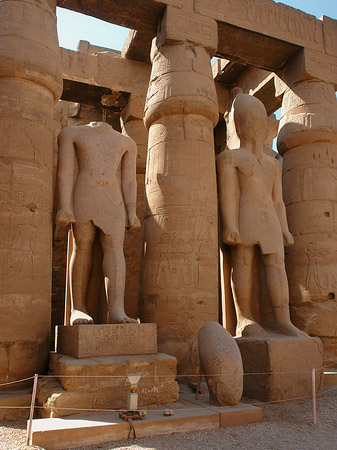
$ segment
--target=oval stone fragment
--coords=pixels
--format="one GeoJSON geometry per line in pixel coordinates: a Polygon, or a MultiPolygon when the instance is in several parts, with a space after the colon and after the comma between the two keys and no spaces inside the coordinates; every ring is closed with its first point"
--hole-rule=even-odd
{"type": "Polygon", "coordinates": [[[199,330],[198,337],[198,346],[201,368],[207,382],[211,404],[219,406],[229,405],[234,406],[238,404],[241,398],[243,389],[243,369],[242,360],[239,348],[233,337],[219,323],[213,322],[208,322],[199,330]]]}

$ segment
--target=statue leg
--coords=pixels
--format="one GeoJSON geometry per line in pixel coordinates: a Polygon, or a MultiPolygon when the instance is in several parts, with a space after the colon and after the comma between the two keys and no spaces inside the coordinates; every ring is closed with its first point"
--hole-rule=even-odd
{"type": "Polygon", "coordinates": [[[113,238],[111,235],[107,235],[101,231],[100,234],[100,238],[103,251],[103,265],[102,265],[104,277],[105,287],[108,305],[108,319],[109,323],[137,323],[136,319],[129,318],[125,313],[124,306],[125,276],[125,260],[123,251],[124,231],[124,226],[122,230],[115,230],[113,238]]]}
{"type": "Polygon", "coordinates": [[[237,336],[261,336],[266,334],[265,330],[254,320],[252,309],[252,296],[253,278],[254,246],[245,247],[241,245],[231,247],[231,255],[233,271],[232,272],[232,278],[233,294],[237,319],[237,336]]]}
{"type": "Polygon", "coordinates": [[[73,251],[70,262],[70,284],[72,308],[70,320],[70,325],[86,324],[93,323],[93,319],[88,315],[86,304],[86,296],[90,272],[92,264],[92,247],[96,231],[95,225],[91,221],[83,225],[79,226],[75,223],[73,227],[74,244],[73,251]]]}
{"type": "Polygon", "coordinates": [[[292,324],[290,319],[289,300],[289,291],[287,277],[284,264],[284,253],[280,254],[269,254],[261,255],[265,266],[267,287],[270,296],[275,319],[278,330],[283,334],[294,336],[307,336],[307,334],[301,331],[292,324]]]}

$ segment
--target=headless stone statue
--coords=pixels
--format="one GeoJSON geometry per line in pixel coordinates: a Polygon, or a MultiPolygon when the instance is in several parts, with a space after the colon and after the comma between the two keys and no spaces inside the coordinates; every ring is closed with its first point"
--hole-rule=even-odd
{"type": "Polygon", "coordinates": [[[249,95],[239,93],[234,99],[231,112],[237,135],[240,141],[239,148],[222,152],[217,159],[217,166],[221,216],[223,228],[222,235],[222,242],[231,246],[232,284],[237,321],[237,336],[264,336],[266,332],[253,316],[253,270],[255,246],[259,247],[266,274],[266,281],[276,325],[279,333],[295,336],[306,335],[291,324],[289,309],[289,293],[284,261],[284,246],[292,245],[294,240],[288,229],[284,202],[282,198],[281,165],[276,159],[263,153],[263,145],[268,135],[267,116],[264,106],[259,100],[249,95]]]}
{"type": "Polygon", "coordinates": [[[103,261],[102,265],[108,306],[108,322],[113,323],[137,322],[124,313],[125,265],[123,250],[125,227],[140,227],[139,219],[136,215],[136,145],[132,139],[117,132],[109,124],[102,122],[92,122],[87,125],[64,128],[59,135],[59,154],[57,179],[59,196],[59,208],[56,218],[56,224],[63,226],[72,225],[74,240],[74,248],[70,263],[70,277],[71,309],[70,325],[93,323],[93,319],[87,313],[86,296],[92,263],[92,247],[97,229],[99,229],[100,239],[103,252],[103,261]],[[78,164],[78,177],[74,179],[76,160],[78,164]]]}

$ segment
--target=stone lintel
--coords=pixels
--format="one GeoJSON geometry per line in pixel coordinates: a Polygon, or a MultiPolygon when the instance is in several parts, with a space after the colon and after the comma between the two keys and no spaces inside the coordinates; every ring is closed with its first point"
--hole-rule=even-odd
{"type": "Polygon", "coordinates": [[[312,392],[311,376],[313,367],[316,371],[316,393],[321,395],[323,388],[322,349],[322,344],[319,338],[305,337],[276,336],[261,338],[235,338],[242,356],[244,373],[253,375],[244,375],[244,396],[264,401],[274,401],[291,400],[300,397],[310,397],[312,392]]]}
{"type": "MultiPolygon", "coordinates": [[[[263,35],[269,39],[273,38],[284,44],[289,43],[297,46],[311,48],[319,51],[323,51],[323,22],[314,16],[286,5],[268,0],[261,0],[254,2],[244,2],[241,0],[225,0],[219,1],[199,0],[195,0],[195,12],[217,20],[219,24],[228,24],[241,29],[243,38],[250,32],[255,32],[258,34],[263,35]]],[[[242,39],[243,44],[248,40],[242,39]]],[[[265,47],[262,51],[267,52],[265,47]]],[[[267,53],[270,54],[270,47],[267,53]]],[[[219,42],[222,40],[220,36],[219,42]]]]}
{"type": "MultiPolygon", "coordinates": [[[[276,39],[281,43],[309,48],[319,51],[325,51],[330,54],[336,54],[337,39],[334,37],[336,32],[335,21],[325,16],[320,20],[309,14],[281,3],[276,3],[269,0],[261,0],[257,2],[244,2],[240,0],[223,0],[218,2],[206,0],[194,0],[194,16],[202,15],[205,19],[215,19],[219,24],[230,25],[234,28],[242,30],[241,43],[247,41],[247,36],[251,32],[265,36],[267,40],[276,39]]],[[[155,34],[159,23],[164,13],[165,7],[174,7],[177,11],[192,10],[192,0],[129,0],[123,3],[119,0],[84,1],[72,0],[57,0],[58,6],[83,13],[118,25],[155,34]]],[[[266,53],[272,53],[269,45],[266,53]]]]}
{"type": "Polygon", "coordinates": [[[243,92],[255,96],[263,103],[266,109],[268,116],[281,107],[282,99],[276,96],[274,77],[275,79],[275,74],[271,72],[253,67],[249,67],[233,84],[232,87],[240,87],[243,92]]]}
{"type": "Polygon", "coordinates": [[[214,54],[217,48],[218,41],[217,30],[217,25],[215,20],[200,16],[200,15],[187,12],[168,6],[165,12],[157,37],[156,43],[157,47],[176,42],[190,42],[194,44],[201,45],[207,50],[210,55],[214,54]]]}
{"type": "Polygon", "coordinates": [[[140,30],[130,30],[122,49],[121,54],[123,58],[145,62],[150,64],[150,55],[152,40],[156,34],[147,32],[140,30]]]}
{"type": "Polygon", "coordinates": [[[272,72],[252,67],[237,64],[236,62],[225,59],[217,59],[212,66],[213,75],[218,95],[219,112],[223,113],[228,110],[228,93],[226,99],[227,103],[221,100],[221,91],[225,89],[229,90],[234,87],[240,87],[244,93],[256,96],[258,98],[264,103],[268,115],[271,114],[281,106],[282,99],[275,96],[275,84],[274,82],[275,74],[272,72]],[[219,88],[220,85],[223,89],[219,88]]]}
{"type": "Polygon", "coordinates": [[[121,56],[121,52],[117,50],[112,49],[105,47],[98,46],[91,44],[89,41],[81,40],[78,43],[77,47],[77,51],[81,53],[84,53],[89,55],[93,55],[97,53],[107,53],[111,56],[115,57],[119,57],[121,56]]]}
{"type": "Polygon", "coordinates": [[[222,22],[218,22],[218,39],[219,37],[218,47],[215,56],[235,61],[237,64],[254,66],[265,70],[274,71],[279,69],[285,64],[289,57],[299,51],[301,47],[292,43],[282,41],[273,37],[267,36],[261,33],[234,26],[234,25],[222,22]]]}
{"type": "Polygon", "coordinates": [[[217,59],[212,66],[213,77],[215,82],[220,82],[229,85],[236,81],[241,74],[247,70],[247,65],[240,64],[234,61],[222,58],[223,59],[217,59]]]}
{"type": "Polygon", "coordinates": [[[121,91],[128,92],[132,94],[145,95],[149,82],[151,69],[151,65],[137,61],[128,60],[124,58],[113,57],[107,53],[97,53],[95,56],[60,48],[62,64],[63,78],[69,80],[84,83],[91,85],[109,88],[113,91],[121,91]]]}
{"type": "Polygon", "coordinates": [[[63,354],[72,356],[75,358],[86,358],[104,356],[153,354],[157,352],[157,326],[153,323],[144,323],[142,324],[113,324],[91,325],[59,326],[57,332],[57,351],[63,354]]]}
{"type": "Polygon", "coordinates": [[[322,16],[320,19],[323,23],[324,46],[325,52],[330,55],[337,57],[337,20],[331,18],[326,16],[322,16]]]}
{"type": "Polygon", "coordinates": [[[276,96],[279,96],[283,94],[287,88],[301,81],[315,79],[334,84],[336,90],[337,88],[337,56],[334,56],[319,52],[305,48],[290,58],[284,68],[276,73],[279,76],[275,78],[276,96]],[[278,77],[280,78],[282,82],[279,82],[278,77]]]}
{"type": "Polygon", "coordinates": [[[71,0],[57,0],[57,6],[75,11],[121,26],[133,29],[142,29],[140,30],[156,33],[158,22],[162,16],[167,2],[154,0],[130,0],[126,1],[114,0],[86,1],[71,0]]]}

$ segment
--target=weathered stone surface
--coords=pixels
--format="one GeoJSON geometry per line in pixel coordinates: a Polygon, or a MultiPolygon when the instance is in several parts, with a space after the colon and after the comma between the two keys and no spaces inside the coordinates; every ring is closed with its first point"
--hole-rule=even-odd
{"type": "Polygon", "coordinates": [[[93,358],[77,359],[70,356],[57,354],[52,354],[51,363],[55,377],[58,378],[63,388],[68,391],[83,389],[87,389],[114,386],[120,386],[124,383],[124,379],[127,374],[142,374],[142,384],[155,384],[159,382],[174,382],[176,374],[176,358],[162,353],[157,353],[150,355],[122,356],[99,357],[93,358]]]}
{"type": "Polygon", "coordinates": [[[337,289],[337,258],[337,224],[336,220],[337,202],[337,106],[334,85],[313,79],[309,79],[287,87],[283,95],[282,112],[278,137],[278,147],[283,156],[283,190],[290,230],[295,236],[295,245],[287,250],[286,263],[289,281],[291,313],[295,324],[311,335],[327,338],[336,338],[337,305],[336,301],[337,289]]]}
{"type": "Polygon", "coordinates": [[[93,323],[94,319],[89,313],[90,297],[87,293],[93,259],[92,252],[96,234],[99,234],[103,256],[102,263],[107,310],[107,318],[103,323],[131,323],[137,321],[125,315],[124,304],[125,280],[125,262],[123,250],[125,228],[140,228],[140,223],[136,213],[137,184],[136,179],[136,144],[130,137],[114,130],[109,123],[96,121],[81,126],[64,128],[58,138],[59,147],[57,181],[59,206],[55,221],[59,225],[65,227],[71,225],[74,247],[69,265],[69,282],[71,298],[71,308],[70,325],[93,323]],[[75,173],[78,166],[78,175],[75,173]]]}
{"type": "Polygon", "coordinates": [[[237,344],[232,336],[219,323],[213,322],[209,322],[200,329],[198,335],[198,349],[202,373],[204,374],[208,386],[211,404],[219,406],[229,405],[234,406],[238,404],[242,396],[243,384],[243,371],[241,355],[237,344]]]}
{"type": "Polygon", "coordinates": [[[157,327],[155,323],[133,324],[112,324],[90,325],[62,326],[58,327],[57,351],[63,354],[72,356],[75,358],[84,358],[100,356],[130,355],[149,354],[157,353],[157,327]]]}
{"type": "Polygon", "coordinates": [[[139,398],[139,406],[146,406],[159,404],[174,403],[178,398],[178,384],[175,380],[177,363],[176,358],[160,353],[154,355],[104,357],[80,360],[67,356],[55,354],[52,359],[52,368],[56,378],[42,379],[39,383],[38,396],[38,403],[44,407],[43,417],[49,416],[51,412],[57,416],[62,416],[77,413],[76,408],[83,409],[115,409],[126,408],[127,398],[130,387],[125,384],[125,375],[135,373],[143,373],[140,381],[138,390],[139,398]],[[63,408],[73,408],[76,410],[68,410],[63,408]]]}
{"type": "MultiPolygon", "coordinates": [[[[223,427],[246,425],[262,421],[262,409],[249,405],[240,405],[236,407],[210,408],[205,401],[196,401],[193,395],[183,399],[180,406],[185,406],[179,409],[174,405],[175,412],[173,416],[163,416],[162,410],[154,411],[147,411],[146,419],[133,422],[137,438],[182,432],[216,430],[223,427]]],[[[80,445],[87,449],[88,446],[101,444],[113,441],[127,440],[131,426],[118,416],[118,412],[96,413],[93,421],[93,415],[89,413],[78,415],[72,418],[61,418],[37,419],[33,421],[33,427],[32,444],[52,450],[62,450],[80,445]]]]}
{"type": "Polygon", "coordinates": [[[316,392],[321,393],[323,389],[322,350],[322,342],[317,338],[272,336],[263,338],[236,338],[242,357],[244,373],[244,386],[243,395],[252,398],[264,401],[270,401],[291,400],[300,397],[310,397],[312,393],[312,368],[316,369],[316,392]]]}
{"type": "MultiPolygon", "coordinates": [[[[291,86],[299,81],[303,81],[312,78],[316,78],[327,83],[333,83],[337,89],[337,82],[336,78],[337,68],[337,56],[329,55],[325,53],[310,49],[304,48],[290,58],[284,68],[276,72],[282,79],[287,86],[291,86]]],[[[283,93],[286,89],[286,87],[282,90],[278,89],[277,94],[283,93]]]]}
{"type": "Polygon", "coordinates": [[[322,22],[312,15],[307,14],[299,10],[286,5],[269,0],[261,0],[253,2],[243,2],[240,0],[223,0],[220,2],[211,2],[208,0],[195,0],[195,12],[215,19],[221,22],[227,23],[243,29],[252,31],[287,42],[323,51],[323,37],[322,22]]]}
{"type": "Polygon", "coordinates": [[[121,52],[121,56],[128,59],[147,62],[150,63],[150,53],[151,45],[153,37],[153,33],[145,32],[141,30],[130,30],[129,34],[125,41],[121,52]]]}
{"type": "Polygon", "coordinates": [[[154,39],[151,56],[153,65],[145,110],[145,123],[149,130],[149,137],[147,158],[145,218],[143,224],[143,254],[139,300],[141,321],[158,323],[158,350],[178,357],[178,373],[186,375],[196,373],[198,364],[197,353],[197,333],[201,326],[208,321],[217,320],[218,311],[217,226],[217,210],[213,128],[218,119],[216,95],[208,52],[199,45],[178,42],[174,45],[164,45],[158,48],[154,39]]]}
{"type": "Polygon", "coordinates": [[[72,80],[97,86],[106,87],[116,91],[125,91],[133,94],[144,95],[150,78],[151,66],[146,63],[119,58],[115,58],[109,54],[99,53],[96,55],[89,55],[60,48],[61,55],[63,75],[65,79],[72,80]]]}
{"type": "Polygon", "coordinates": [[[324,48],[326,53],[337,57],[337,38],[336,40],[337,32],[337,20],[331,18],[323,15],[321,19],[323,23],[324,48]]]}
{"type": "Polygon", "coordinates": [[[29,416],[31,402],[31,398],[32,394],[31,389],[2,393],[0,391],[0,421],[10,421],[27,420],[29,416]],[[7,406],[10,408],[5,408],[7,406]]]}
{"type": "Polygon", "coordinates": [[[1,275],[0,286],[0,340],[2,348],[6,348],[7,356],[0,381],[11,381],[27,377],[46,368],[50,332],[51,263],[51,219],[53,206],[52,172],[53,160],[53,128],[54,102],[58,100],[62,90],[62,77],[56,28],[55,1],[1,1],[0,6],[0,168],[1,215],[0,258],[1,275]]]}
{"type": "Polygon", "coordinates": [[[337,368],[337,338],[336,336],[334,337],[320,337],[321,340],[323,344],[323,365],[328,367],[327,368],[326,370],[336,370],[337,368]]]}
{"type": "MultiPolygon", "coordinates": [[[[268,120],[265,108],[261,101],[252,96],[243,93],[235,87],[230,112],[226,118],[228,134],[227,145],[229,149],[220,153],[217,158],[218,187],[222,229],[220,242],[230,246],[230,267],[226,267],[228,280],[231,276],[231,284],[236,312],[237,322],[236,332],[238,336],[254,337],[266,335],[265,326],[285,335],[297,336],[305,334],[291,323],[289,309],[289,293],[284,260],[284,247],[294,244],[294,239],[288,228],[285,206],[282,197],[281,166],[274,156],[269,156],[271,149],[265,144],[269,135],[275,132],[275,123],[268,120]],[[269,307],[270,324],[264,323],[262,311],[265,302],[269,307]],[[264,270],[265,279],[256,277],[258,260],[264,270]],[[266,294],[256,298],[255,279],[258,288],[266,290],[266,294]]],[[[230,300],[225,298],[226,304],[230,300]]]]}
{"type": "Polygon", "coordinates": [[[184,12],[178,9],[168,6],[163,17],[160,30],[157,36],[157,44],[158,46],[170,44],[172,42],[183,41],[201,45],[208,50],[210,54],[214,54],[217,48],[218,39],[216,22],[214,20],[189,12],[184,12]]]}

